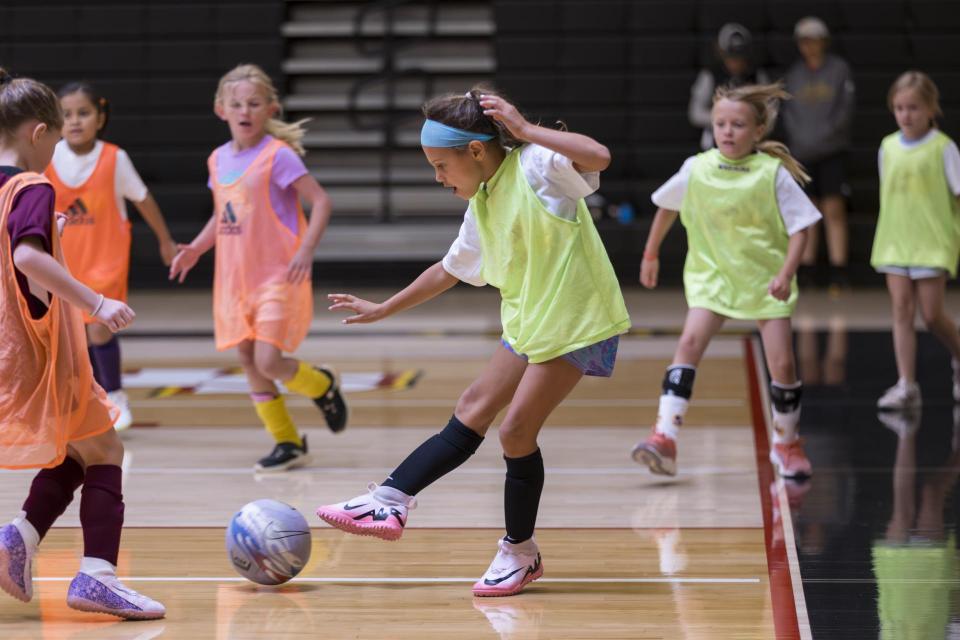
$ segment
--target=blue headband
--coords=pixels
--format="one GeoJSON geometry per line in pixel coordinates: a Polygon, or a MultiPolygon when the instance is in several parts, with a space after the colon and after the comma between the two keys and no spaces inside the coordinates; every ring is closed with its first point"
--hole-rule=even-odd
{"type": "Polygon", "coordinates": [[[425,147],[448,148],[465,146],[470,142],[475,140],[483,142],[491,140],[494,136],[481,133],[472,132],[452,127],[433,120],[428,119],[424,122],[421,132],[421,146],[425,147]]]}

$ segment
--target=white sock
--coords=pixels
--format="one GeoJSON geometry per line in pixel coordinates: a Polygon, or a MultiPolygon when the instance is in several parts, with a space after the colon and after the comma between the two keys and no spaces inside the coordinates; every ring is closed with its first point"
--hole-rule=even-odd
{"type": "Polygon", "coordinates": [[[532,555],[538,553],[538,547],[533,537],[520,543],[512,543],[503,538],[503,542],[507,549],[508,550],[514,553],[532,555]]]}
{"type": "Polygon", "coordinates": [[[17,528],[28,550],[31,555],[36,552],[40,541],[40,537],[34,526],[26,519],[26,512],[21,511],[19,515],[12,521],[12,525],[17,528]]]}
{"type": "Polygon", "coordinates": [[[897,385],[902,388],[906,390],[910,390],[915,387],[918,386],[916,382],[912,383],[908,382],[905,378],[899,378],[897,385]]]}
{"type": "Polygon", "coordinates": [[[84,556],[81,561],[80,572],[95,577],[99,577],[116,576],[116,566],[109,562],[103,559],[84,556]]]}
{"type": "Polygon", "coordinates": [[[394,487],[378,486],[373,493],[377,500],[387,505],[394,506],[409,506],[414,499],[413,497],[408,495],[394,487]]]}
{"type": "Polygon", "coordinates": [[[675,440],[678,436],[679,428],[682,423],[689,404],[688,400],[672,394],[660,395],[657,421],[655,428],[657,432],[667,436],[675,440]]]}

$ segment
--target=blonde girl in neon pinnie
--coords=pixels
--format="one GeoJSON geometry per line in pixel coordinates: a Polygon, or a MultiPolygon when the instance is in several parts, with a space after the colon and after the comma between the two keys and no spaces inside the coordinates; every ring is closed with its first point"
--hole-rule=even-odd
{"type": "Polygon", "coordinates": [[[880,182],[880,210],[870,264],[885,277],[892,305],[894,347],[898,376],[898,382],[886,391],[876,404],[880,410],[896,410],[919,407],[922,401],[916,378],[916,336],[914,326],[917,307],[927,328],[950,352],[953,365],[953,399],[960,403],[960,336],[955,323],[944,309],[946,279],[956,277],[960,243],[960,153],[955,142],[937,127],[937,118],[942,116],[938,89],[929,76],[919,71],[907,71],[894,82],[888,93],[888,106],[895,119],[899,130],[883,138],[878,155],[880,182]]]}
{"type": "Polygon", "coordinates": [[[802,386],[796,372],[790,318],[797,300],[796,274],[810,227],[822,218],[800,186],[810,179],[783,144],[764,140],[775,122],[778,102],[789,97],[779,85],[756,85],[716,90],[711,117],[717,147],[688,159],[677,173],[651,196],[658,208],[647,241],[640,274],[641,284],[650,289],[658,284],[660,244],[679,215],[687,232],[688,249],[684,270],[684,288],[689,309],[673,360],[664,375],[657,419],[651,435],[636,445],[631,456],[657,474],[674,475],[677,471],[677,439],[692,394],[696,368],[712,338],[728,318],[757,320],[770,375],[774,441],[769,456],[782,477],[809,477],[812,468],[797,434],[802,386]]]}
{"type": "Polygon", "coordinates": [[[315,366],[285,355],[294,352],[308,333],[313,309],[311,274],[314,253],[330,219],[330,198],[303,165],[302,122],[288,124],[279,119],[280,107],[278,95],[269,77],[256,65],[239,65],[221,78],[215,97],[214,112],[228,125],[231,139],[216,149],[208,159],[209,185],[213,195],[214,212],[205,227],[190,244],[180,245],[170,269],[170,278],[182,282],[202,254],[215,247],[214,320],[216,347],[220,350],[236,348],[250,386],[255,411],[274,440],[273,450],[255,464],[255,471],[266,473],[284,471],[307,464],[310,459],[306,438],[293,423],[277,385],[314,400],[331,431],[340,432],[347,424],[347,409],[334,370],[315,366]],[[308,203],[311,217],[308,224],[300,201],[308,203]]]}

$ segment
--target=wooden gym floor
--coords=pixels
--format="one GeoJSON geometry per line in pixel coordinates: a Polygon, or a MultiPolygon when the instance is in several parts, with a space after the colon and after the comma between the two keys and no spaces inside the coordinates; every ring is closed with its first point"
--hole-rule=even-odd
{"type": "MultiPolygon", "coordinates": [[[[136,426],[124,435],[126,523],[119,569],[130,585],[166,603],[167,619],[142,624],[68,610],[63,600],[82,548],[76,501],[45,540],[36,561],[36,597],[29,605],[0,597],[2,638],[454,638],[643,638],[716,639],[861,637],[817,632],[818,611],[807,611],[805,594],[815,593],[802,563],[816,561],[818,549],[795,541],[794,520],[805,523],[801,490],[775,478],[766,458],[765,378],[756,341],[737,323],[713,343],[698,374],[695,400],[679,442],[680,475],[672,479],[654,477],[632,462],[628,451],[654,420],[660,379],[672,352],[683,309],[679,292],[627,294],[636,330],[623,340],[615,375],[609,380],[586,378],[551,418],[540,439],[547,469],[537,533],[546,575],[517,597],[473,599],[469,588],[491,560],[502,532],[503,463],[494,431],[470,462],[423,492],[402,540],[395,543],[352,537],[326,527],[312,512],[318,504],[349,498],[385,476],[406,453],[446,423],[457,398],[496,347],[496,297],[464,288],[381,326],[343,327],[319,306],[313,332],[297,355],[312,361],[333,363],[351,384],[352,423],[345,433],[329,434],[311,404],[297,397],[289,400],[294,419],[309,434],[314,463],[308,468],[276,476],[255,476],[251,464],[271,448],[246,397],[230,380],[205,387],[192,378],[229,376],[234,355],[215,353],[209,335],[208,296],[199,294],[133,296],[140,318],[123,342],[125,362],[139,386],[129,387],[136,426]],[[280,588],[257,587],[233,573],[223,547],[224,526],[240,505],[263,496],[283,500],[300,509],[314,528],[312,560],[299,578],[280,588]]],[[[885,308],[882,295],[839,302],[815,297],[796,323],[813,335],[874,323],[885,308]]],[[[16,515],[33,473],[0,471],[0,513],[16,515]]],[[[879,340],[863,352],[892,359],[879,340]]],[[[807,519],[822,519],[825,496],[807,519]]],[[[830,478],[837,470],[812,459],[830,478]]]]}

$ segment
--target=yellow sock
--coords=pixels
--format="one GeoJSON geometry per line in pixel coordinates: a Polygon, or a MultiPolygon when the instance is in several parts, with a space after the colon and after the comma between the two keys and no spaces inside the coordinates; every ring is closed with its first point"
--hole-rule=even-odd
{"type": "Polygon", "coordinates": [[[271,400],[254,402],[256,411],[267,430],[277,443],[286,442],[293,442],[300,447],[304,446],[302,440],[287,410],[282,395],[271,400]]]}
{"type": "Polygon", "coordinates": [[[332,384],[332,379],[322,372],[315,369],[310,365],[301,360],[297,371],[293,378],[283,383],[285,387],[291,391],[310,398],[317,398],[324,395],[330,388],[332,384]]]}

